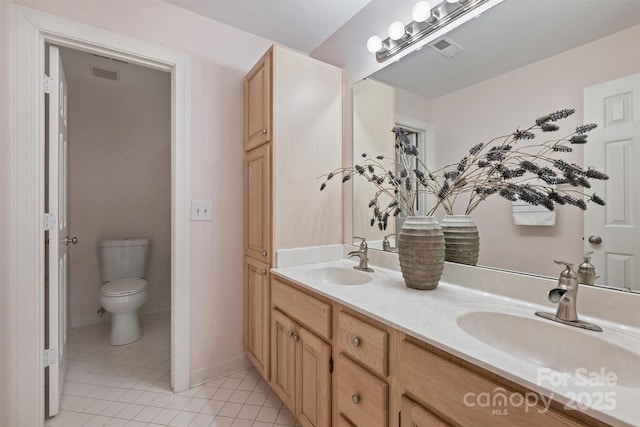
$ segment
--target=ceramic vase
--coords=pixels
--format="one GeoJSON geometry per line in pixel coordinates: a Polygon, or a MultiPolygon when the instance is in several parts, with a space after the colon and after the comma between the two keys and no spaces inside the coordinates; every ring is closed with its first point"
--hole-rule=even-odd
{"type": "Polygon", "coordinates": [[[479,236],[477,228],[471,216],[467,215],[445,215],[440,224],[444,234],[445,246],[445,260],[447,261],[471,265],[476,265],[478,260],[479,252],[479,236]]]}
{"type": "Polygon", "coordinates": [[[404,223],[398,236],[398,250],[401,273],[407,286],[414,289],[428,290],[436,288],[442,274],[444,264],[445,252],[444,234],[435,217],[427,216],[409,216],[404,223]]]}

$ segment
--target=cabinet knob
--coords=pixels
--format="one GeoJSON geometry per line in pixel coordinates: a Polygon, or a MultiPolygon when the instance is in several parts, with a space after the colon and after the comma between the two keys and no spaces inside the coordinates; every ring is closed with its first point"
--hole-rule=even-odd
{"type": "Polygon", "coordinates": [[[288,331],[288,334],[287,334],[289,338],[293,338],[291,337],[295,334],[291,331],[288,331]]]}
{"type": "Polygon", "coordinates": [[[294,334],[292,337],[293,341],[296,342],[299,340],[299,336],[294,334]]]}
{"type": "Polygon", "coordinates": [[[267,252],[266,251],[262,251],[262,256],[265,257],[267,256],[267,252]]]}
{"type": "Polygon", "coordinates": [[[357,405],[360,401],[360,397],[356,394],[352,395],[352,399],[351,397],[353,403],[357,405]]]}
{"type": "Polygon", "coordinates": [[[267,134],[267,129],[262,129],[262,134],[265,135],[267,134]]]}
{"type": "Polygon", "coordinates": [[[354,347],[359,347],[361,343],[360,339],[358,338],[360,337],[355,337],[354,339],[353,337],[352,343],[354,347]]]}
{"type": "Polygon", "coordinates": [[[261,273],[262,275],[266,275],[267,273],[267,271],[266,270],[262,270],[261,273]]]}

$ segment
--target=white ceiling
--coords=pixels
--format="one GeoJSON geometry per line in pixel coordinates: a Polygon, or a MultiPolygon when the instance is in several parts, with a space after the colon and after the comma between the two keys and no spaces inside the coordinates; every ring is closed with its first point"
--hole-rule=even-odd
{"type": "Polygon", "coordinates": [[[310,53],[370,2],[370,0],[164,0],[175,5],[231,26],[276,42],[305,53],[310,53]]]}

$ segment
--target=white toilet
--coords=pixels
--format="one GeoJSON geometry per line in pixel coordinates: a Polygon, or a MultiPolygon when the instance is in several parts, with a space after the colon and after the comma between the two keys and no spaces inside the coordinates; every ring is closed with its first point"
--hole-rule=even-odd
{"type": "Polygon", "coordinates": [[[118,240],[103,240],[99,242],[101,277],[104,284],[100,290],[100,302],[103,308],[111,314],[112,323],[110,334],[110,344],[115,345],[124,345],[138,340],[142,335],[142,330],[137,311],[146,301],[148,296],[148,285],[144,278],[149,258],[150,240],[146,238],[136,239],[125,239],[118,240]]]}

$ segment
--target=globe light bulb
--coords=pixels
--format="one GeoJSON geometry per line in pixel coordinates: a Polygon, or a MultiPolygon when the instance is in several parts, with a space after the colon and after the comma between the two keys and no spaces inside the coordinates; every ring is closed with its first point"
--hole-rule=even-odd
{"type": "Polygon", "coordinates": [[[380,37],[374,35],[369,38],[367,42],[367,49],[372,53],[378,52],[382,47],[382,41],[380,37]]]}
{"type": "Polygon", "coordinates": [[[401,21],[396,21],[391,24],[388,31],[389,38],[393,40],[398,40],[402,38],[405,34],[405,28],[401,21]]]}
{"type": "Polygon", "coordinates": [[[427,20],[431,15],[431,4],[426,1],[420,1],[415,4],[412,10],[412,17],[415,22],[423,22],[427,20]]]}

